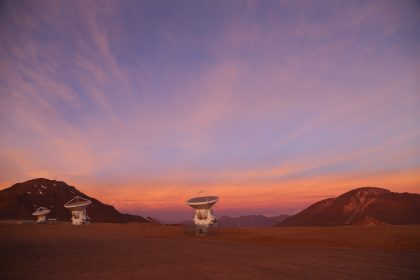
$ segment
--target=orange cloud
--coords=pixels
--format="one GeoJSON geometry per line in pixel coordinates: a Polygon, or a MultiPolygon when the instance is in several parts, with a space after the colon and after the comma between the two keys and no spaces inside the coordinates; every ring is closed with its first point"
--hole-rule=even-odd
{"type": "Polygon", "coordinates": [[[366,173],[331,174],[323,176],[315,176],[299,179],[286,179],[275,182],[262,181],[258,183],[242,181],[238,183],[226,181],[215,184],[205,183],[195,185],[179,182],[141,182],[130,184],[106,187],[102,185],[92,186],[85,186],[90,194],[114,205],[118,208],[127,211],[135,211],[139,209],[157,210],[168,209],[188,209],[185,202],[188,198],[203,194],[199,192],[204,189],[204,195],[218,195],[221,199],[217,206],[218,210],[241,209],[251,208],[258,209],[276,208],[280,210],[288,208],[301,208],[322,199],[337,196],[354,188],[365,186],[385,187],[395,192],[420,192],[420,169],[412,169],[412,170],[366,173]]]}

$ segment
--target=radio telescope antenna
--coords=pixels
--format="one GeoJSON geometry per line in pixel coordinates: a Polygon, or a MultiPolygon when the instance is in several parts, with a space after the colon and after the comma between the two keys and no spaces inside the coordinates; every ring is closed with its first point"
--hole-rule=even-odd
{"type": "Polygon", "coordinates": [[[204,235],[208,235],[212,233],[212,228],[217,225],[217,220],[211,208],[219,199],[217,196],[205,196],[203,197],[196,197],[188,200],[187,203],[190,206],[195,209],[195,215],[193,220],[196,226],[196,234],[204,235]]]}
{"type": "Polygon", "coordinates": [[[37,217],[37,223],[45,223],[46,221],[46,217],[51,211],[48,209],[44,207],[39,207],[36,211],[31,214],[36,217],[37,217]]]}
{"type": "Polygon", "coordinates": [[[65,204],[64,203],[64,207],[72,211],[72,224],[75,225],[85,225],[90,224],[90,217],[87,215],[86,208],[93,202],[89,200],[78,196],[77,196],[71,200],[65,204]]]}

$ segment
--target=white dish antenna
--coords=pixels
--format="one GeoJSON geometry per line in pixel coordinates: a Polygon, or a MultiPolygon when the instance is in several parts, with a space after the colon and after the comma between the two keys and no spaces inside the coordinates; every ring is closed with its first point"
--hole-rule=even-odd
{"type": "Polygon", "coordinates": [[[39,207],[36,211],[32,213],[32,215],[37,217],[37,223],[45,223],[46,221],[46,217],[51,211],[48,209],[44,207],[39,207]]]}
{"type": "Polygon", "coordinates": [[[217,225],[217,220],[211,208],[219,199],[217,196],[205,196],[203,197],[198,197],[190,199],[187,202],[188,205],[195,209],[195,215],[193,220],[196,226],[196,234],[202,234],[206,235],[211,234],[212,228],[217,225]]]}
{"type": "Polygon", "coordinates": [[[87,213],[86,209],[92,202],[93,201],[77,196],[71,200],[64,205],[64,207],[72,211],[72,224],[75,225],[85,225],[90,223],[90,219],[87,213]]]}

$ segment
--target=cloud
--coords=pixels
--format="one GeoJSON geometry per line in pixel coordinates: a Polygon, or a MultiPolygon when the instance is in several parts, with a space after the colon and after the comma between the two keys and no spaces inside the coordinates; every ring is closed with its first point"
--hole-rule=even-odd
{"type": "Polygon", "coordinates": [[[412,2],[369,2],[359,6],[352,3],[321,3],[292,2],[266,3],[252,0],[245,5],[208,3],[186,7],[181,4],[164,11],[156,3],[136,2],[53,2],[43,4],[7,2],[2,22],[0,49],[0,130],[0,164],[7,172],[0,173],[0,184],[4,186],[38,176],[59,178],[124,209],[182,209],[186,196],[194,196],[201,188],[220,195],[227,201],[220,208],[240,209],[245,201],[256,209],[271,211],[280,204],[294,209],[325,195],[334,195],[356,184],[394,184],[397,190],[418,190],[413,186],[419,179],[411,171],[419,168],[418,81],[419,67],[413,57],[418,54],[418,12],[410,7],[412,2]]]}

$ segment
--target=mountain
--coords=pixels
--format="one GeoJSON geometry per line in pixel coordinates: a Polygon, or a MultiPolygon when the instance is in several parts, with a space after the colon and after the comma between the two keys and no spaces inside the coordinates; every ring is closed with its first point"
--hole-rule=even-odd
{"type": "Polygon", "coordinates": [[[218,220],[218,225],[222,227],[269,227],[275,225],[289,217],[288,215],[281,215],[277,216],[269,217],[262,215],[245,215],[247,216],[233,217],[225,216],[221,216],[218,220]]]}
{"type": "Polygon", "coordinates": [[[362,188],[354,189],[335,198],[330,198],[319,201],[293,216],[292,216],[277,224],[279,226],[332,226],[358,224],[370,225],[371,224],[392,224],[396,225],[415,224],[420,224],[420,195],[409,193],[395,193],[383,188],[364,187],[362,188]]]}
{"type": "Polygon", "coordinates": [[[52,211],[47,218],[56,218],[62,221],[70,221],[71,213],[68,209],[64,208],[64,204],[76,196],[79,196],[91,200],[92,204],[87,209],[88,214],[93,222],[113,222],[117,223],[136,222],[148,222],[146,219],[140,216],[128,214],[123,214],[116,210],[113,206],[105,204],[94,198],[88,196],[78,190],[74,187],[60,181],[51,180],[40,178],[16,184],[0,191],[0,219],[34,219],[32,213],[39,207],[44,206],[52,211]]]}

